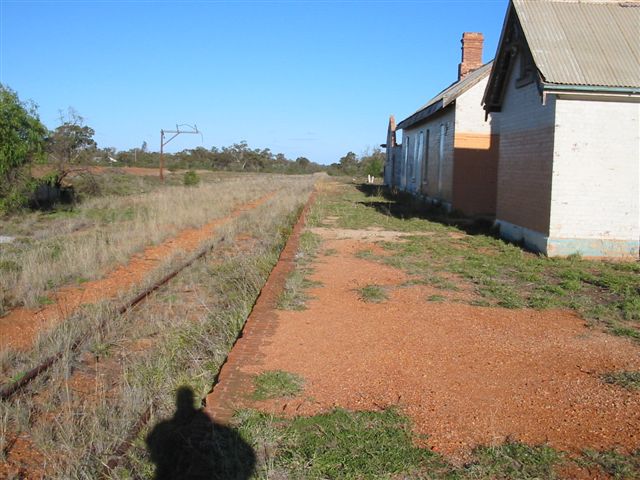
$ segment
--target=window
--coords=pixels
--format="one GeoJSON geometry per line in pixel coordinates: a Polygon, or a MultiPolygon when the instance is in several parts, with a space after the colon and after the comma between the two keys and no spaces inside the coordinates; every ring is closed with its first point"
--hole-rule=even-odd
{"type": "Polygon", "coordinates": [[[416,143],[415,151],[414,160],[415,165],[413,182],[417,184],[421,177],[421,173],[423,160],[424,144],[424,132],[420,131],[418,135],[418,139],[416,143]]]}
{"type": "Polygon", "coordinates": [[[424,156],[424,160],[422,170],[422,192],[426,194],[427,193],[428,177],[429,152],[429,144],[430,130],[427,129],[425,133],[424,156]]]}
{"type": "Polygon", "coordinates": [[[442,190],[443,161],[444,157],[444,153],[446,130],[446,125],[441,123],[440,128],[439,150],[438,161],[438,172],[437,176],[438,180],[438,196],[441,196],[442,190]]]}
{"type": "Polygon", "coordinates": [[[411,137],[407,136],[404,142],[404,147],[403,145],[404,153],[402,173],[402,180],[401,184],[403,188],[406,188],[407,182],[408,155],[410,146],[410,138],[411,137]]]}

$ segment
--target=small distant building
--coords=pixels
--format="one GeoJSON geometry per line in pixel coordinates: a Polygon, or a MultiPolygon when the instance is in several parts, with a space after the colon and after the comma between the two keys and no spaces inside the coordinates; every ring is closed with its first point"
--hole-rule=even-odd
{"type": "Polygon", "coordinates": [[[385,183],[391,187],[414,194],[449,210],[460,210],[468,214],[493,216],[495,212],[498,151],[497,125],[492,129],[491,121],[496,121],[494,117],[487,119],[481,103],[491,68],[492,62],[482,65],[483,37],[481,33],[465,32],[462,37],[462,60],[459,65],[457,81],[442,91],[414,113],[399,123],[397,128],[402,130],[402,145],[395,144],[396,128],[392,116],[389,125],[387,139],[387,160],[385,168],[385,183]]]}
{"type": "Polygon", "coordinates": [[[496,217],[502,237],[523,242],[529,247],[550,256],[562,256],[576,253],[591,257],[638,257],[640,244],[640,3],[612,1],[512,0],[508,7],[494,64],[483,100],[485,110],[492,117],[499,112],[500,125],[496,217]]]}

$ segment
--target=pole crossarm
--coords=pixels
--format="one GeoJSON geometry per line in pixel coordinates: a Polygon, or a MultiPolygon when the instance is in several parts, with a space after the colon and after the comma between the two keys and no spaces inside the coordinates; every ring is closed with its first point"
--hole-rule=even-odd
{"type": "Polygon", "coordinates": [[[161,180],[164,180],[163,169],[164,165],[163,156],[163,148],[171,141],[181,134],[199,134],[202,136],[201,132],[198,130],[197,125],[182,124],[178,125],[176,123],[176,130],[167,130],[161,129],[161,133],[160,164],[160,168],[159,175],[161,180]],[[185,126],[190,128],[190,130],[182,130],[179,128],[185,126]],[[174,134],[166,140],[165,139],[165,134],[174,134]]]}

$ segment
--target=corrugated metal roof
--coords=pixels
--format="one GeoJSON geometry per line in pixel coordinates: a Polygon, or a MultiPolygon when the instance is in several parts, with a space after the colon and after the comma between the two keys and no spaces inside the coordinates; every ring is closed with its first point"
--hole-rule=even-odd
{"type": "Polygon", "coordinates": [[[399,123],[397,129],[403,129],[409,127],[427,118],[452,103],[455,99],[475,85],[488,75],[489,75],[493,61],[491,61],[470,73],[464,79],[455,82],[434,97],[410,116],[399,123]]]}
{"type": "Polygon", "coordinates": [[[600,0],[569,1],[565,0],[512,0],[537,68],[547,83],[570,85],[584,85],[614,87],[640,87],[640,2],[624,2],[600,0]]]}

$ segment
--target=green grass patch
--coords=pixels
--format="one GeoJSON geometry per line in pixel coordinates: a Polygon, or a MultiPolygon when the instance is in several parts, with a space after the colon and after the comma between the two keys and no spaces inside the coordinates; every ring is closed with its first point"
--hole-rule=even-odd
{"type": "Polygon", "coordinates": [[[380,285],[370,284],[358,289],[360,299],[366,303],[381,303],[388,300],[388,295],[384,287],[378,286],[380,285]]]}
{"type": "Polygon", "coordinates": [[[27,372],[25,371],[20,371],[13,375],[10,380],[10,383],[16,383],[20,381],[26,376],[27,372]]]}
{"type": "MultiPolygon", "coordinates": [[[[558,478],[554,470],[566,460],[562,453],[546,445],[531,446],[517,442],[508,441],[501,445],[479,447],[473,450],[471,457],[465,465],[458,467],[430,449],[417,447],[409,419],[392,408],[377,412],[354,412],[341,409],[308,417],[283,418],[253,410],[240,411],[235,418],[236,429],[256,452],[265,452],[258,464],[254,478],[283,478],[316,480],[325,479],[343,480],[392,479],[470,480],[489,479],[541,479],[550,480],[558,478]]],[[[631,465],[635,457],[615,458],[617,464],[631,465]]]]}
{"type": "Polygon", "coordinates": [[[620,371],[616,372],[612,372],[601,375],[602,380],[606,383],[617,385],[626,388],[630,390],[640,390],[640,372],[628,371],[620,371]]]}
{"type": "Polygon", "coordinates": [[[427,301],[432,302],[441,302],[445,301],[445,297],[441,295],[430,295],[427,299],[427,301]]]}
{"type": "Polygon", "coordinates": [[[255,389],[252,396],[257,400],[264,400],[268,399],[295,396],[301,392],[303,388],[304,382],[303,378],[295,374],[289,372],[278,370],[273,371],[267,371],[257,375],[254,379],[255,389]]]}
{"type": "Polygon", "coordinates": [[[55,303],[56,302],[47,296],[38,296],[37,298],[37,302],[39,306],[51,305],[55,303]]]}
{"type": "Polygon", "coordinates": [[[610,328],[611,333],[617,336],[622,336],[631,338],[636,340],[640,340],[640,333],[637,329],[617,324],[610,328]]]}
{"type": "Polygon", "coordinates": [[[310,417],[300,417],[289,420],[274,417],[255,411],[244,411],[239,416],[239,429],[252,445],[255,451],[264,451],[265,443],[270,444],[272,458],[267,459],[264,465],[259,465],[263,474],[270,467],[286,473],[282,478],[315,479],[365,479],[406,478],[399,475],[413,475],[417,470],[433,466],[434,470],[441,467],[438,457],[430,451],[413,446],[409,420],[392,409],[379,412],[351,412],[339,409],[331,412],[310,417]]]}
{"type": "Polygon", "coordinates": [[[626,455],[613,451],[604,451],[586,450],[577,463],[589,467],[598,466],[606,473],[616,480],[628,480],[640,478],[640,450],[637,450],[630,455],[626,455]]]}
{"type": "Polygon", "coordinates": [[[21,266],[17,262],[10,260],[0,260],[0,271],[11,272],[18,272],[21,270],[21,266]]]}
{"type": "Polygon", "coordinates": [[[372,250],[370,249],[361,249],[363,250],[359,250],[355,253],[355,257],[361,259],[366,260],[370,260],[376,257],[372,250]]]}
{"type": "Polygon", "coordinates": [[[545,445],[531,446],[516,442],[507,442],[497,446],[485,446],[475,449],[473,453],[474,460],[463,469],[464,478],[501,479],[518,479],[522,480],[553,479],[557,478],[554,469],[563,459],[562,454],[550,447],[545,445]]]}
{"type": "Polygon", "coordinates": [[[112,208],[108,207],[87,209],[86,216],[90,219],[95,221],[100,224],[106,224],[133,220],[136,216],[145,213],[141,211],[137,212],[133,206],[128,206],[124,208],[112,208]]]}

